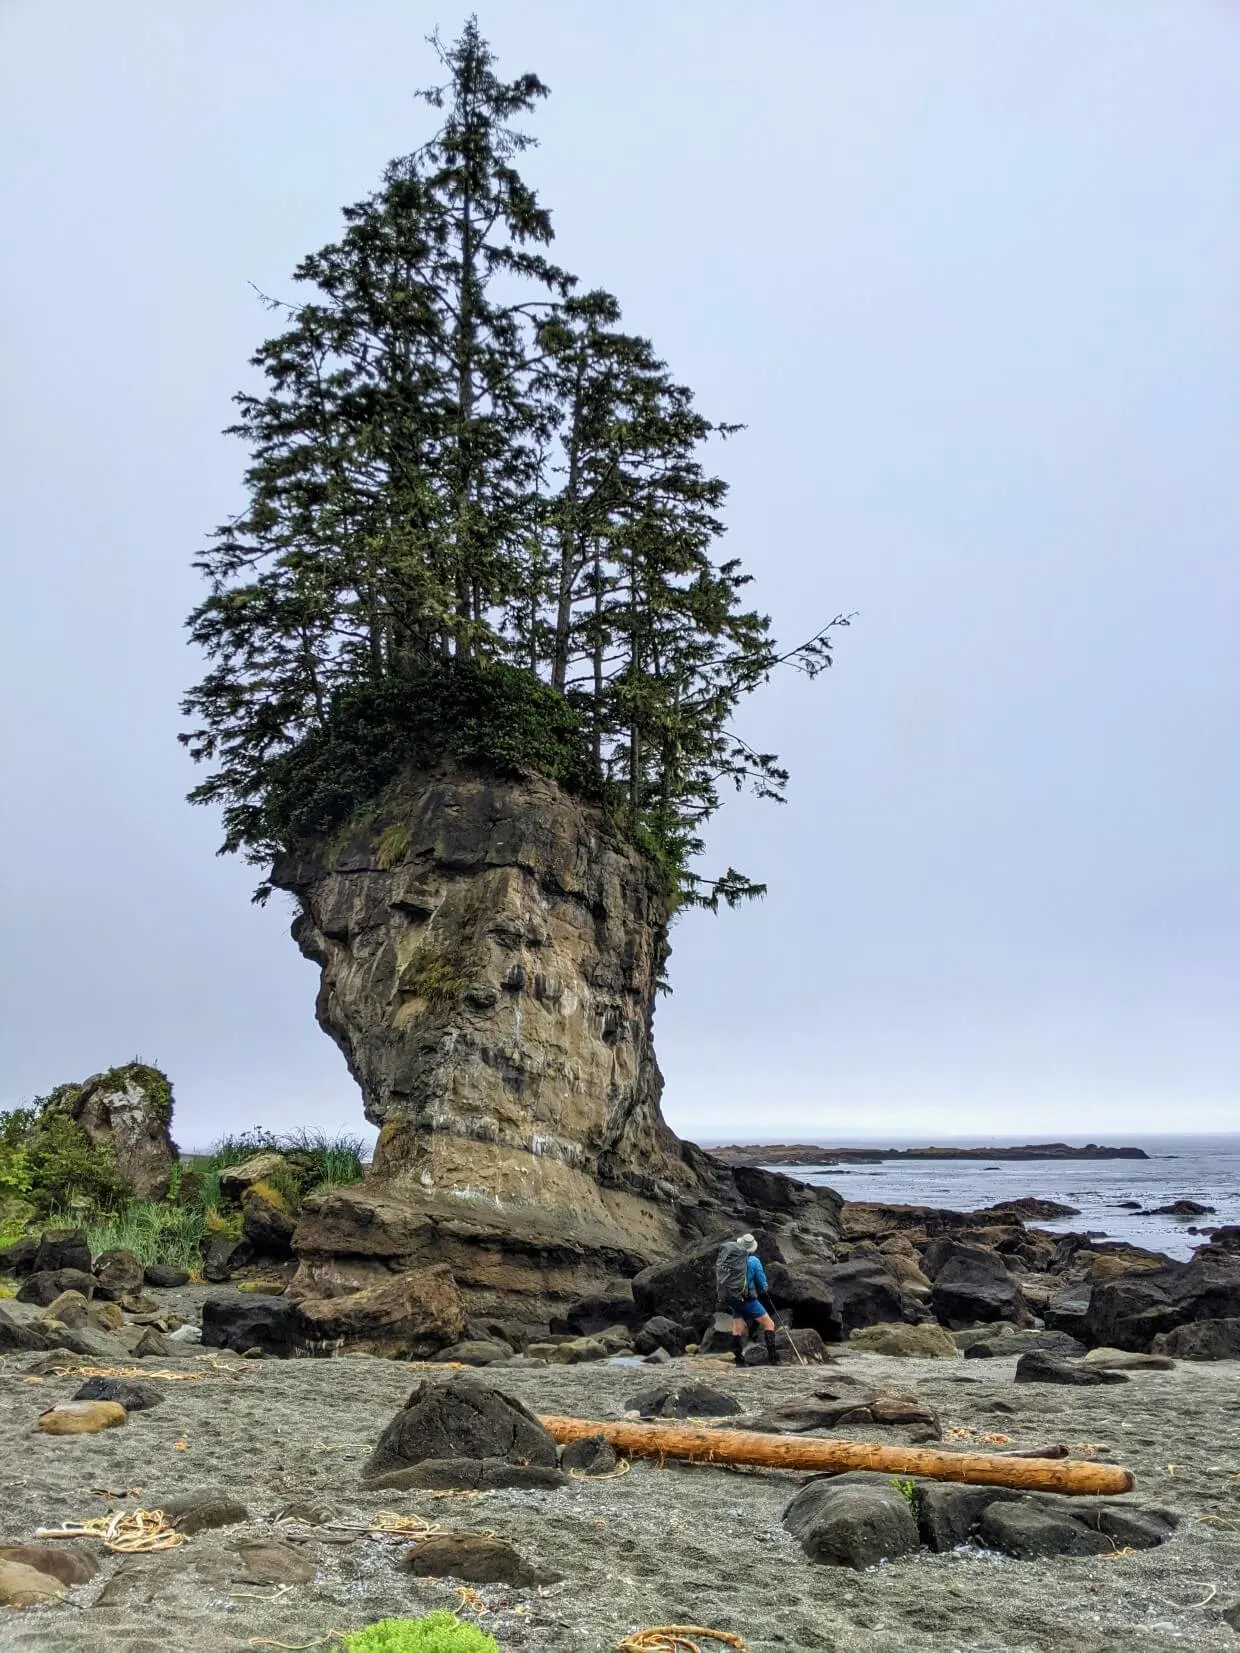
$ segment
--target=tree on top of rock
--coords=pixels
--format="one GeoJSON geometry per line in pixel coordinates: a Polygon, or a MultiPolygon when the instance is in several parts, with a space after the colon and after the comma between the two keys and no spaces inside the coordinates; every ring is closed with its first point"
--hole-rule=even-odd
{"type": "Polygon", "coordinates": [[[755,751],[729,729],[736,704],[784,660],[812,674],[830,663],[829,627],[782,655],[763,616],[742,602],[747,579],[735,561],[714,561],[727,485],[703,465],[705,444],[733,429],[704,419],[647,340],[623,332],[618,302],[602,290],[578,294],[575,279],[548,259],[551,219],[514,164],[534,140],[515,126],[548,90],[530,73],[506,83],[473,19],[451,48],[433,42],[447,79],[421,96],[444,117],[425,146],[389,165],[380,190],[345,211],[342,237],[301,262],[293,276],[311,295],[300,305],[268,300],[285,326],[254,355],[264,389],[238,396],[237,433],[249,446],[246,509],[219,530],[197,561],[210,589],[188,622],[211,667],[183,702],[196,725],[180,738],[211,771],[190,797],[224,806],[225,846],[265,863],[277,851],[332,835],[406,769],[448,758],[541,772],[600,804],[664,871],[673,898],[715,906],[762,890],[734,871],[706,880],[690,868],[724,782],[779,799],[787,778],[773,755],[755,751]]]}

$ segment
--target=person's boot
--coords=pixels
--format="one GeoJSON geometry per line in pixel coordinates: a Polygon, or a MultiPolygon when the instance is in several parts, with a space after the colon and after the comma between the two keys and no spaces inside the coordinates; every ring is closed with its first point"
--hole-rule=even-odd
{"type": "Polygon", "coordinates": [[[744,1366],[744,1340],[742,1336],[733,1333],[731,1344],[734,1365],[744,1366]]]}
{"type": "Polygon", "coordinates": [[[777,1345],[777,1334],[773,1331],[766,1331],[764,1335],[767,1352],[768,1364],[777,1365],[781,1363],[777,1345]]]}

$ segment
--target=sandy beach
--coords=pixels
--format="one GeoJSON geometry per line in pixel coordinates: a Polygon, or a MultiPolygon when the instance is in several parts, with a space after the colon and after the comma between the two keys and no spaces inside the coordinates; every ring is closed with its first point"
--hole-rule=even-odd
{"type": "MultiPolygon", "coordinates": [[[[1093,1390],[1013,1383],[1014,1361],[904,1361],[843,1352],[832,1366],[735,1369],[715,1361],[684,1359],[658,1369],[603,1364],[496,1369],[486,1378],[541,1412],[616,1419],[636,1391],[675,1376],[715,1383],[753,1411],[852,1380],[915,1395],[938,1411],[945,1432],[1006,1433],[1017,1446],[1086,1444],[1136,1472],[1134,1501],[1177,1510],[1180,1529],[1161,1549],[1096,1558],[1023,1562],[971,1550],[917,1557],[861,1573],[811,1564],[780,1522],[799,1477],[639,1462],[620,1479],[575,1482],[564,1491],[502,1491],[472,1496],[361,1490],[359,1474],[380,1431],[428,1370],[367,1357],[249,1361],[197,1352],[146,1366],[200,1374],[199,1382],[156,1380],[165,1400],[106,1434],[56,1439],[33,1431],[40,1410],[75,1393],[80,1376],[27,1378],[42,1356],[9,1355],[0,1374],[4,1541],[30,1542],[36,1530],[210,1486],[243,1502],[249,1522],[199,1534],[171,1554],[104,1559],[97,1577],[60,1605],[0,1615],[0,1647],[7,1653],[231,1653],[254,1645],[301,1644],[378,1619],[462,1605],[452,1581],[413,1578],[399,1566],[405,1542],[285,1523],[288,1546],[313,1567],[313,1578],[285,1587],[243,1581],[236,1544],[278,1534],[272,1524],[294,1502],[341,1523],[362,1522],[382,1509],[419,1514],[450,1532],[487,1531],[508,1538],[537,1566],[564,1579],[540,1588],[479,1585],[480,1620],[504,1648],[611,1653],[625,1634],[646,1625],[685,1621],[740,1632],[753,1653],[806,1649],[866,1653],[1156,1653],[1173,1648],[1223,1650],[1238,1643],[1222,1612],[1240,1598],[1240,1384],[1234,1363],[1135,1373],[1127,1384],[1093,1390]]],[[[899,1441],[900,1432],[841,1428],[835,1434],[899,1441]]]]}

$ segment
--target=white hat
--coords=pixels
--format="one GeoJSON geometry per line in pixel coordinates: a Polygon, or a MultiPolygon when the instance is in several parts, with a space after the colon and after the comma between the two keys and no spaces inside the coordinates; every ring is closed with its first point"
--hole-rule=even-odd
{"type": "Polygon", "coordinates": [[[752,1233],[746,1233],[738,1237],[736,1243],[745,1250],[751,1253],[756,1252],[758,1248],[758,1244],[752,1233]]]}

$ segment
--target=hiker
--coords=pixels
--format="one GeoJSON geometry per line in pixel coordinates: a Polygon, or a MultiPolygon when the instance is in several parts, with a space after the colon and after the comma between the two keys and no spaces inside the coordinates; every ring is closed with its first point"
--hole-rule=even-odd
{"type": "Polygon", "coordinates": [[[716,1300],[718,1309],[731,1313],[732,1351],[735,1365],[742,1366],[747,1322],[763,1331],[769,1364],[779,1364],[775,1323],[758,1293],[769,1293],[769,1285],[761,1262],[757,1255],[757,1240],[749,1233],[721,1245],[716,1260],[716,1300]]]}

